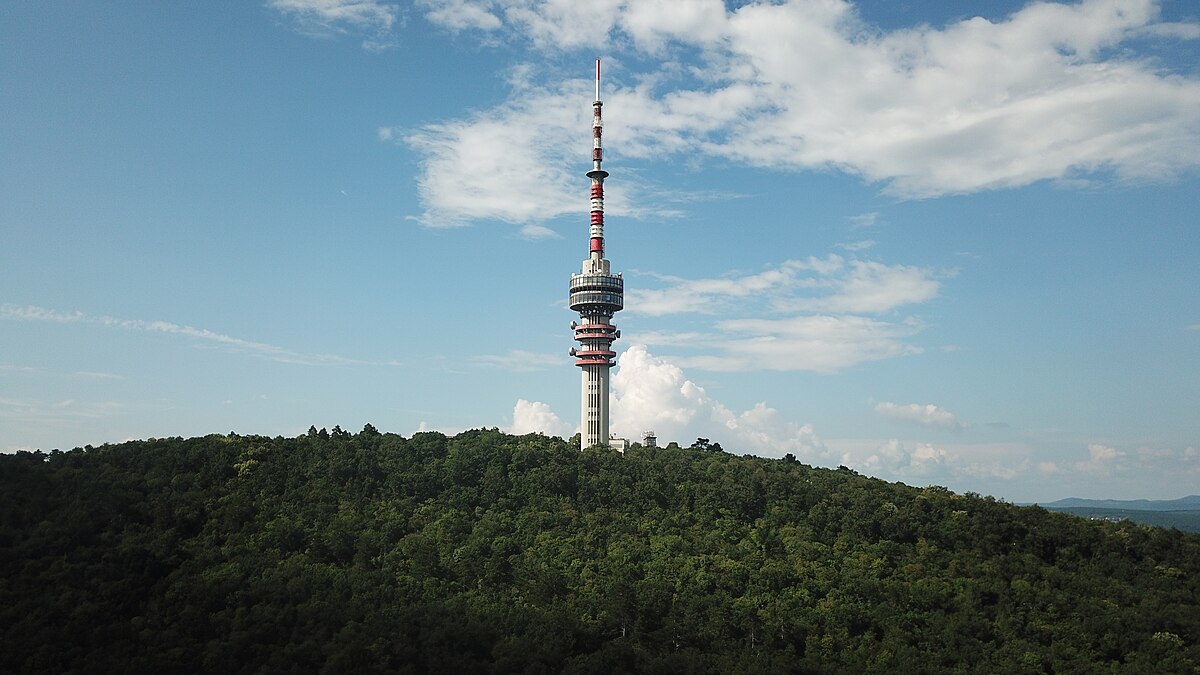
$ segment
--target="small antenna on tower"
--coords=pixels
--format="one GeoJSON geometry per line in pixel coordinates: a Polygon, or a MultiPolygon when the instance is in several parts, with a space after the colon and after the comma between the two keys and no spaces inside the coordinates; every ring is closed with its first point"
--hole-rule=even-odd
{"type": "Polygon", "coordinates": [[[596,90],[595,99],[593,100],[600,101],[600,91],[601,69],[601,61],[598,57],[596,60],[596,84],[595,82],[596,90]]]}

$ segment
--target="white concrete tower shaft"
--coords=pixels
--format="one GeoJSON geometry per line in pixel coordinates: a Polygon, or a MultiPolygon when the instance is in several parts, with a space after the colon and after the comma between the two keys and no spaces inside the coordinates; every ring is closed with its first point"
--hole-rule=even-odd
{"type": "Polygon", "coordinates": [[[572,348],[569,353],[576,358],[576,365],[582,369],[581,388],[581,448],[609,444],[609,371],[616,355],[611,344],[621,335],[612,322],[613,315],[623,307],[623,280],[620,274],[611,274],[610,263],[604,256],[604,180],[609,174],[602,169],[602,102],[600,98],[600,59],[596,60],[596,95],[593,104],[593,135],[592,168],[586,175],[591,179],[590,199],[589,256],[583,261],[581,273],[571,275],[569,290],[570,309],[579,313],[580,320],[571,324],[579,348],[572,348]]]}

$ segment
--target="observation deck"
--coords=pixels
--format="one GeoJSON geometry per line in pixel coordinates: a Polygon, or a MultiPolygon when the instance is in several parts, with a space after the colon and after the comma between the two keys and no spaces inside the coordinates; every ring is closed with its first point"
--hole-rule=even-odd
{"type": "Polygon", "coordinates": [[[585,314],[597,313],[610,315],[623,308],[623,278],[619,275],[583,273],[572,274],[569,287],[569,305],[571,310],[585,314]]]}

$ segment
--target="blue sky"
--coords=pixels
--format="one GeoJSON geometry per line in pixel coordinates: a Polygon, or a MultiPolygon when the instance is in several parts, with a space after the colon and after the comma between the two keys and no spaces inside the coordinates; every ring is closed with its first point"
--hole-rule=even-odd
{"type": "Polygon", "coordinates": [[[578,370],[572,366],[565,283],[586,253],[592,59],[604,59],[607,255],[627,279],[619,364],[613,372],[613,432],[636,439],[646,428],[683,445],[706,436],[733,452],[783,456],[919,485],[938,484],[1021,502],[1065,497],[1170,498],[1200,492],[1200,171],[1200,10],[1185,0],[1105,0],[1035,4],[793,0],[789,2],[494,0],[418,1],[274,0],[264,3],[4,3],[0,23],[0,450],[68,448],[138,438],[229,432],[296,436],[312,425],[359,430],[365,422],[395,433],[487,427],[568,435],[578,430],[578,370]]]}

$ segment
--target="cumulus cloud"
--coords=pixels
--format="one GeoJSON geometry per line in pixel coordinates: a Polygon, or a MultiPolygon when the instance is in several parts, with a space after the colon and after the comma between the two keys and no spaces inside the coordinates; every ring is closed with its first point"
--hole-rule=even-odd
{"type": "Polygon", "coordinates": [[[1042,461],[1037,463],[1036,467],[1038,471],[1043,474],[1050,475],[1058,474],[1061,470],[1057,463],[1052,461],[1042,461]]]}
{"type": "Polygon", "coordinates": [[[675,440],[685,445],[703,436],[737,451],[777,457],[790,453],[803,460],[815,463],[826,463],[832,455],[809,424],[800,424],[784,419],[777,410],[762,402],[747,410],[737,413],[710,397],[704,389],[686,376],[680,367],[663,358],[652,355],[644,345],[632,345],[620,357],[612,376],[612,432],[620,437],[641,438],[643,431],[654,430],[660,438],[675,440]]]}
{"type": "Polygon", "coordinates": [[[510,433],[518,435],[530,433],[540,433],[551,436],[569,437],[579,429],[564,422],[553,412],[548,404],[542,402],[519,399],[515,405],[512,415],[512,423],[508,430],[510,433]]]}
{"type": "Polygon", "coordinates": [[[400,15],[397,4],[375,0],[268,0],[266,6],[278,12],[292,21],[295,28],[300,33],[315,37],[326,37],[354,32],[364,36],[363,48],[372,51],[380,51],[394,46],[393,27],[400,15]]]}
{"type": "Polygon", "coordinates": [[[939,428],[957,431],[963,428],[954,414],[938,406],[931,404],[911,404],[903,405],[890,402],[881,402],[874,407],[875,412],[884,417],[891,419],[922,426],[939,428]]]}
{"type": "Polygon", "coordinates": [[[1100,443],[1087,443],[1087,460],[1073,462],[1072,467],[1077,472],[1092,474],[1092,476],[1108,476],[1115,470],[1121,470],[1124,453],[1118,452],[1116,448],[1100,443]]]}
{"type": "Polygon", "coordinates": [[[474,29],[476,30],[489,31],[501,28],[503,24],[499,18],[489,10],[485,4],[468,0],[420,0],[418,4],[426,9],[426,16],[432,22],[455,32],[474,29]]]}
{"type": "Polygon", "coordinates": [[[1124,453],[1119,453],[1115,448],[1097,443],[1092,443],[1087,446],[1089,456],[1087,460],[1075,462],[1072,467],[1077,471],[1098,476],[1108,476],[1118,464],[1124,453]]]}
{"type": "Polygon", "coordinates": [[[575,94],[573,104],[568,104],[562,92],[526,91],[499,110],[485,111],[467,120],[427,125],[404,136],[406,143],[427,157],[417,186],[426,211],[417,220],[429,227],[461,226],[475,220],[491,219],[522,224],[540,221],[583,209],[576,177],[567,171],[571,135],[587,125],[579,101],[591,98],[583,85],[568,88],[575,94]]]}
{"type": "Polygon", "coordinates": [[[1041,473],[1052,475],[1078,474],[1085,477],[1100,478],[1118,475],[1130,476],[1138,472],[1160,475],[1164,472],[1175,474],[1188,473],[1200,473],[1200,451],[1190,446],[1180,450],[1170,448],[1141,446],[1130,452],[1123,451],[1112,446],[1100,443],[1089,443],[1087,447],[1087,459],[1051,461],[1039,462],[1038,469],[1041,473]]]}
{"type": "MultiPolygon", "coordinates": [[[[591,125],[592,80],[576,79],[540,87],[530,83],[530,67],[516,67],[510,81],[517,95],[494,109],[479,112],[466,119],[427,124],[408,132],[387,126],[379,132],[380,140],[387,142],[401,141],[425,157],[417,188],[425,211],[414,219],[428,227],[452,227],[490,220],[523,225],[534,225],[562,215],[587,212],[589,204],[578,180],[579,158],[591,156],[591,136],[585,132],[591,125]]],[[[649,215],[677,216],[676,201],[690,199],[689,195],[673,196],[629,183],[623,191],[605,197],[605,210],[611,214],[639,217],[649,215]],[[652,194],[670,203],[658,206],[635,206],[639,195],[652,194]]]]}
{"type": "MultiPolygon", "coordinates": [[[[618,151],[628,158],[664,158],[685,152],[779,170],[837,169],[879,184],[890,194],[912,198],[1021,186],[1043,180],[1084,181],[1109,177],[1124,181],[1166,180],[1200,163],[1200,80],[1138,55],[1136,41],[1197,39],[1197,25],[1161,23],[1154,0],[1084,0],[1076,4],[1034,3],[1007,17],[970,18],[939,26],[923,25],[886,31],[863,22],[850,1],[750,3],[730,10],[719,0],[684,2],[610,0],[584,3],[565,0],[456,0],[448,3],[425,3],[427,20],[454,31],[478,30],[485,40],[508,40],[546,50],[606,49],[617,43],[658,63],[657,70],[640,70],[632,59],[618,65],[618,84],[607,86],[605,99],[622,112],[608,120],[607,134],[621,139],[618,151]],[[703,61],[693,66],[683,61],[696,53],[703,61]]],[[[524,183],[529,171],[556,165],[586,122],[570,125],[570,138],[564,135],[560,110],[574,110],[589,97],[584,80],[535,91],[536,105],[526,105],[529,89],[515,86],[512,100],[464,120],[429,125],[410,135],[410,144],[426,155],[422,179],[423,223],[454,223],[491,217],[521,223],[553,217],[566,209],[557,179],[529,194],[541,209],[511,204],[512,185],[524,183]],[[506,161],[493,167],[503,173],[483,182],[473,159],[501,153],[506,161]],[[471,198],[453,196],[465,184],[471,198]],[[477,204],[500,203],[490,213],[477,204]]]]}
{"type": "Polygon", "coordinates": [[[957,459],[946,450],[927,443],[920,443],[910,448],[897,439],[891,439],[878,447],[875,452],[861,459],[857,459],[849,454],[844,454],[842,458],[843,464],[872,475],[885,475],[890,477],[907,478],[928,476],[937,468],[957,459]]]}
{"type": "MultiPolygon", "coordinates": [[[[644,432],[653,430],[664,442],[675,441],[687,446],[694,438],[707,438],[737,452],[748,452],[770,457],[780,457],[789,453],[809,463],[828,464],[833,456],[809,424],[800,424],[784,419],[778,411],[762,401],[746,411],[734,412],[713,398],[700,386],[686,376],[681,368],[667,360],[653,355],[642,345],[633,345],[621,355],[611,377],[611,432],[616,436],[633,440],[641,439],[644,432]]],[[[514,408],[511,432],[516,433],[540,432],[566,437],[579,429],[564,422],[544,403],[520,399],[514,408]]]]}
{"type": "Polygon", "coordinates": [[[870,475],[891,480],[920,480],[927,483],[953,483],[965,478],[1010,480],[1029,471],[1031,450],[1023,444],[937,444],[890,439],[884,442],[863,441],[846,443],[839,441],[830,445],[842,446],[841,463],[870,475]]]}

